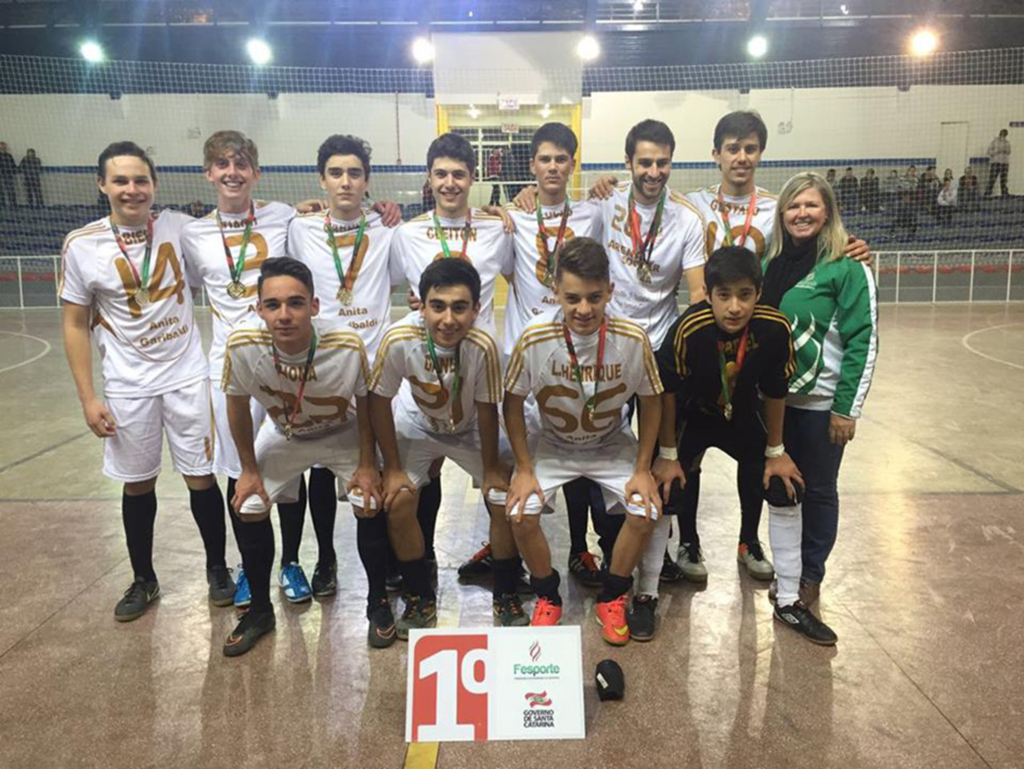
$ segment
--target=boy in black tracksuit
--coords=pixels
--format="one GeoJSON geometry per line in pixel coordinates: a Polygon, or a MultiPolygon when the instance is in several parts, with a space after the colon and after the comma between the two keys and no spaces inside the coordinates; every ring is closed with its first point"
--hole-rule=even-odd
{"type": "MultiPolygon", "coordinates": [[[[652,470],[668,501],[664,513],[668,515],[689,511],[680,522],[680,541],[699,559],[699,540],[696,529],[696,506],[683,504],[687,489],[671,488],[675,479],[681,480],[709,447],[719,448],[738,461],[742,520],[738,557],[754,552],[763,559],[758,534],[765,480],[770,475],[780,476],[789,494],[800,473],[782,448],[782,432],[788,381],[794,366],[793,348],[788,319],[776,309],[757,303],[761,292],[762,272],[756,256],[744,247],[726,246],[714,252],[704,268],[707,299],[688,308],[672,326],[656,356],[664,387],[660,452],[652,470]]],[[[653,611],[665,542],[652,539],[644,558],[630,626],[634,639],[643,640],[644,630],[654,633],[653,611]]]]}

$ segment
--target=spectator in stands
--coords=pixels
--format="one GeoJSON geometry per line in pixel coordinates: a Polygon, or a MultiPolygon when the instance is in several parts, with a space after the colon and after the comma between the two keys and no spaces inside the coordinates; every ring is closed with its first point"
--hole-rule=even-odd
{"type": "Polygon", "coordinates": [[[487,179],[493,182],[490,201],[490,205],[495,206],[500,205],[501,195],[501,190],[500,181],[503,162],[503,154],[501,148],[495,147],[488,156],[486,163],[487,179]]]}
{"type": "Polygon", "coordinates": [[[422,209],[426,212],[432,210],[435,206],[435,200],[429,178],[424,184],[421,194],[421,201],[422,209]]]}
{"type": "Polygon", "coordinates": [[[41,187],[41,162],[34,149],[28,148],[19,166],[19,170],[22,175],[28,206],[40,208],[44,206],[44,202],[41,187]]]}
{"type": "Polygon", "coordinates": [[[919,196],[922,206],[930,213],[934,214],[935,210],[938,191],[941,187],[941,183],[936,174],[935,166],[928,166],[925,172],[920,178],[918,186],[919,196]]]}
{"type": "Polygon", "coordinates": [[[844,175],[840,180],[836,191],[839,205],[841,212],[845,215],[850,215],[858,210],[858,181],[854,174],[852,166],[845,169],[844,175]]]}
{"type": "Polygon", "coordinates": [[[916,165],[909,165],[905,176],[900,179],[900,192],[909,191],[916,193],[919,181],[916,165]]]}
{"type": "Polygon", "coordinates": [[[836,181],[836,169],[832,168],[833,169],[828,169],[826,176],[826,180],[829,184],[831,186],[835,187],[836,181]]]}
{"type": "Polygon", "coordinates": [[[861,205],[867,213],[878,213],[880,206],[880,184],[873,168],[869,168],[860,182],[860,190],[859,199],[861,205]]]}
{"type": "Polygon", "coordinates": [[[13,208],[17,205],[17,200],[15,182],[15,175],[18,170],[16,161],[9,151],[6,142],[0,142],[0,207],[8,205],[13,208]]]}
{"type": "Polygon", "coordinates": [[[965,211],[971,211],[975,210],[978,199],[978,180],[971,166],[968,166],[959,180],[958,187],[958,197],[959,203],[965,211]]]}
{"type": "Polygon", "coordinates": [[[987,153],[990,159],[989,176],[985,197],[991,197],[995,181],[998,175],[1000,180],[1001,194],[1004,198],[1008,196],[1007,180],[1009,161],[1011,150],[1007,129],[1002,129],[997,137],[993,139],[988,148],[987,153]]]}
{"type": "Polygon", "coordinates": [[[952,173],[950,170],[950,176],[943,179],[942,186],[937,195],[936,204],[936,213],[939,224],[947,227],[952,225],[952,218],[957,206],[957,189],[953,184],[952,173]]]}
{"type": "Polygon", "coordinates": [[[888,235],[893,236],[899,231],[903,231],[903,240],[911,240],[916,237],[918,222],[918,213],[919,207],[915,198],[916,190],[912,191],[904,189],[900,191],[898,200],[894,210],[894,214],[888,235]]]}
{"type": "Polygon", "coordinates": [[[900,189],[901,181],[899,177],[899,172],[894,168],[890,174],[882,183],[881,188],[885,209],[889,210],[895,207],[900,189]]]}
{"type": "Polygon", "coordinates": [[[189,208],[188,213],[195,218],[202,218],[205,214],[205,205],[199,200],[195,200],[189,204],[189,208]]]}
{"type": "Polygon", "coordinates": [[[943,183],[947,180],[954,181],[954,173],[950,167],[944,170],[943,183]]]}

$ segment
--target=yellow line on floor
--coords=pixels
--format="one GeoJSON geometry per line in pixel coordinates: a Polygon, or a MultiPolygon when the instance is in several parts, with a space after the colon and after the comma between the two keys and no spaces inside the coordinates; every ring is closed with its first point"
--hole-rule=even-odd
{"type": "Polygon", "coordinates": [[[439,751],[439,743],[435,742],[421,742],[419,743],[410,743],[408,747],[404,767],[406,769],[435,769],[439,751]]]}

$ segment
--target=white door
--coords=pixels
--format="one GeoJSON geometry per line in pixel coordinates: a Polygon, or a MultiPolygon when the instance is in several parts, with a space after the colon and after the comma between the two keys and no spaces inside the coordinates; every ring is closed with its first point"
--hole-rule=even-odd
{"type": "Polygon", "coordinates": [[[941,179],[946,168],[951,168],[954,173],[954,178],[958,179],[968,164],[968,144],[969,122],[942,122],[940,126],[940,142],[938,154],[936,160],[936,174],[941,179]]]}

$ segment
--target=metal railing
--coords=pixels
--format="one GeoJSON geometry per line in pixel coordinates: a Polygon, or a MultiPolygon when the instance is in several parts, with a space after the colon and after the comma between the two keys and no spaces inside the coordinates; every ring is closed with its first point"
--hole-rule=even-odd
{"type": "MultiPolygon", "coordinates": [[[[878,287],[879,301],[883,303],[1007,302],[1024,300],[1024,249],[966,249],[962,250],[933,250],[879,251],[874,254],[873,269],[878,287]]],[[[60,259],[57,255],[0,256],[0,308],[59,308],[58,294],[60,259]]],[[[197,306],[207,306],[205,292],[201,291],[197,299],[197,306]]]]}

